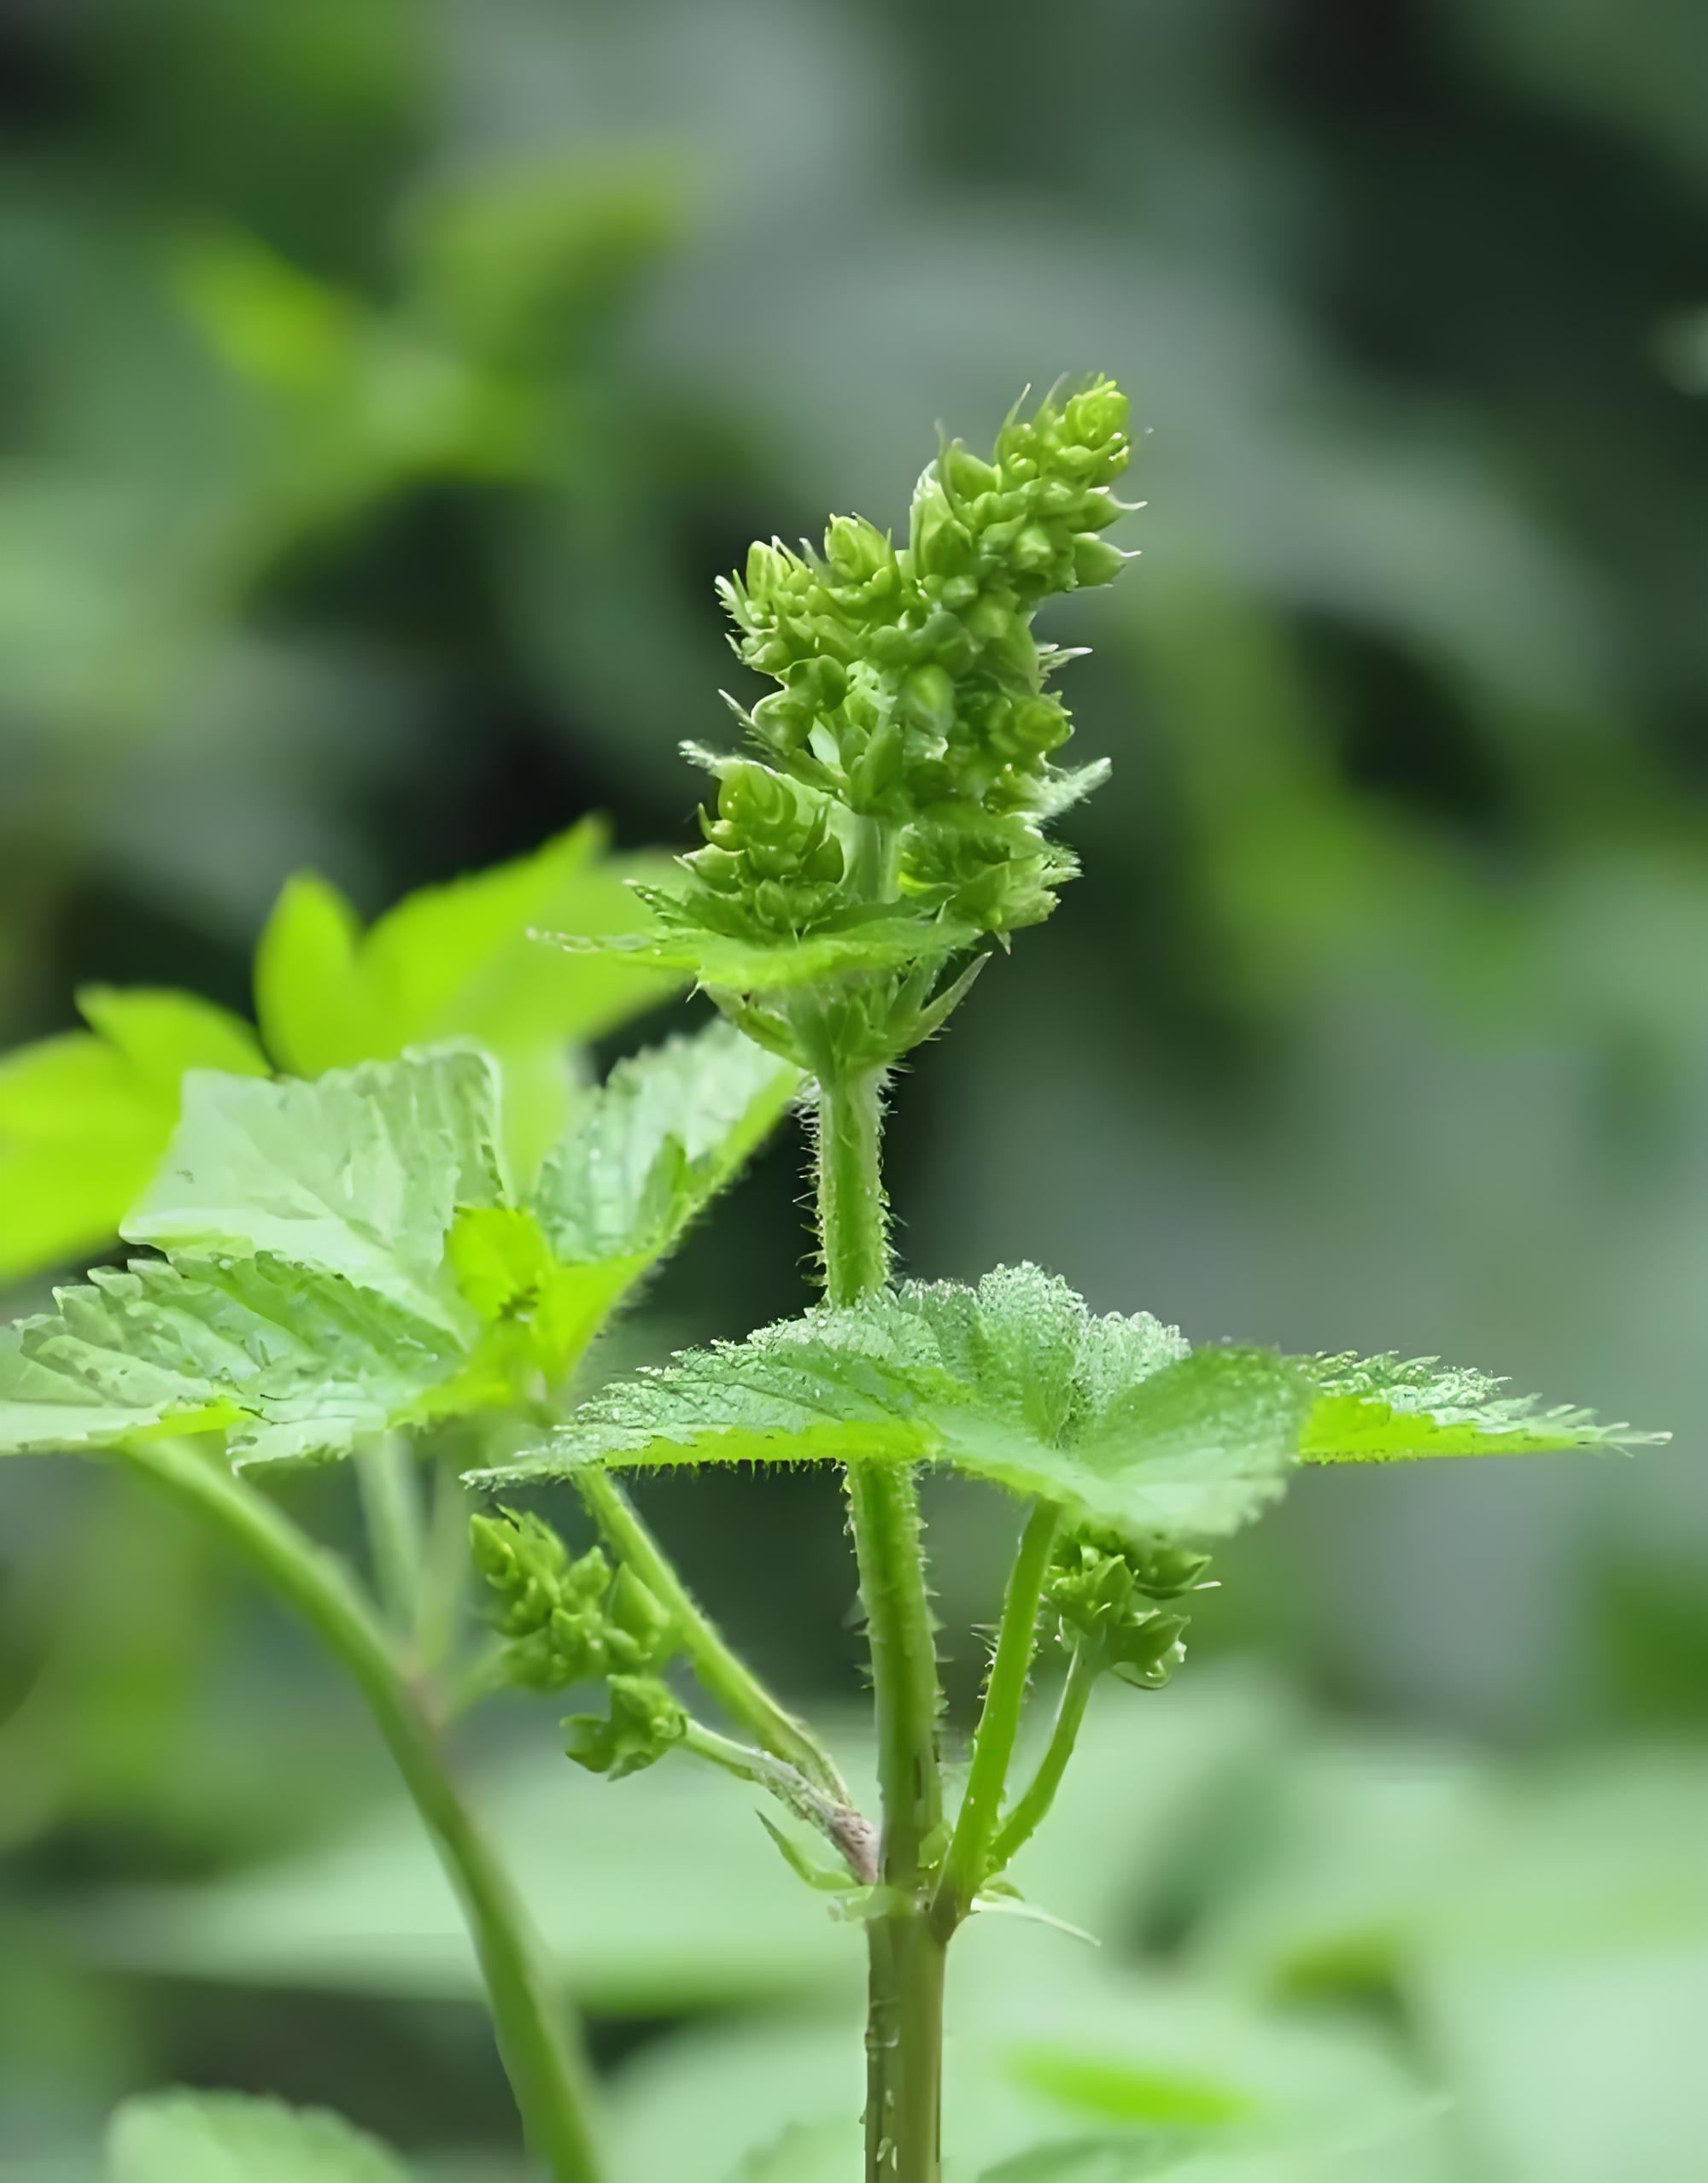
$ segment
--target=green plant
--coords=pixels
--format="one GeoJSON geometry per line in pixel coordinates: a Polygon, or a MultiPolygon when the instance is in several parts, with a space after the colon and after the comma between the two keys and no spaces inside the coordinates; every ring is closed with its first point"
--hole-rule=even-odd
{"type": "MultiPolygon", "coordinates": [[[[1032,617],[1050,596],[1112,579],[1123,558],[1104,538],[1129,451],[1125,398],[1104,380],[1005,422],[990,461],[945,443],[917,485],[904,545],[856,518],[833,520],[821,554],[760,545],[724,592],[744,661],[778,686],[740,717],[746,753],[693,752],[717,782],[705,838],[670,883],[640,883],[645,930],[569,939],[570,963],[703,985],[728,1021],[625,1065],[579,1102],[543,1162],[515,1156],[507,1080],[477,1042],[416,1051],[302,1080],[194,1073],[170,1150],[122,1228],[159,1254],[61,1294],[56,1312],[14,1328],[0,1359],[0,1448],[99,1451],[133,1466],[220,1526],[320,1635],[362,1689],[464,1902],[529,2141],[559,2183],[588,2183],[603,2171],[582,2075],[521,1908],[449,1782],[442,1739],[456,1711],[495,1683],[603,1694],[567,1724],[570,1757],[617,1777],[680,1753],[731,1774],[775,1800],[772,1834],[793,1870],[864,1932],[869,1958],[867,2183],[939,2183],[945,1958],[970,1918],[1018,1903],[1008,1871],[1050,1813],[1100,1677],[1154,1689],[1173,1674],[1211,1544],[1263,1510],[1296,1463],[1520,1452],[1642,1437],[1502,1394],[1484,1375],[1422,1363],[1192,1347],[1157,1319],[1093,1315],[1066,1285],[1026,1264],[963,1285],[894,1282],[880,1155],[884,1106],[897,1067],[945,1024],[991,952],[1049,914],[1074,863],[1049,829],[1107,770],[1058,764],[1072,723],[1050,684],[1068,656],[1034,639],[1032,617]],[[875,1696],[879,1811],[868,1817],[828,1748],[740,1661],[686,1588],[612,1474],[685,1463],[834,1462],[845,1476],[875,1696]],[[573,1402],[571,1381],[595,1334],[798,1097],[810,1114],[823,1302],[799,1316],[573,1402]],[[949,1782],[917,1481],[941,1463],[1015,1496],[1025,1510],[958,1804],[949,1782]],[[260,1489],[268,1465],[349,1454],[360,1466],[377,1584],[371,1601],[260,1489]],[[469,1563],[454,1426],[483,1443],[470,1476],[488,1488],[570,1480],[599,1537],[578,1554],[534,1513],[479,1513],[469,1533],[494,1639],[470,1644],[459,1610],[469,1563]],[[1015,1755],[1042,1635],[1067,1671],[1041,1755],[1021,1780],[1015,1755]],[[414,1447],[439,1450],[432,1511],[419,1502],[414,1447]],[[713,1727],[687,1695],[690,1677],[724,1718],[713,1727]]],[[[1220,2109],[1176,2117],[1167,2134],[1035,2150],[1003,2173],[1034,2179],[1163,2174],[1208,2131],[1231,2153],[1263,2157],[1220,2109]]],[[[344,991],[318,944],[266,955],[267,1006],[337,1025],[344,991]]],[[[820,2149],[789,2141],[743,2175],[798,2179],[820,2149]]],[[[278,1056],[309,1068],[355,1058],[329,1033],[278,1056]]]]}

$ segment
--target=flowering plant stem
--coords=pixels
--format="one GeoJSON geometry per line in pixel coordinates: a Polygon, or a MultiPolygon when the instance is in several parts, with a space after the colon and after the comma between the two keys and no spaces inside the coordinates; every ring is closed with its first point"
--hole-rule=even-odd
{"type": "MultiPolygon", "coordinates": [[[[882,1823],[880,1873],[887,1906],[869,1923],[866,2130],[866,2183],[939,2183],[945,1946],[923,1895],[927,1844],[942,1821],[942,1782],[938,1748],[939,1682],[915,1480],[908,1468],[869,1459],[849,1463],[847,1486],[873,1671],[882,1823]]],[[[817,1147],[819,1220],[828,1297],[833,1304],[853,1304],[886,1287],[890,1269],[880,1164],[882,1072],[845,1069],[830,1063],[820,1078],[817,1147]]]]}
{"type": "Polygon", "coordinates": [[[1075,1746],[1092,1689],[1104,1664],[1099,1645],[1083,1638],[1074,1647],[1048,1742],[1031,1782],[1017,1800],[991,1846],[991,1870],[1002,1870],[1048,1817],[1075,1746]]]}
{"type": "Polygon", "coordinates": [[[180,1441],[142,1439],[127,1450],[126,1460],[203,1521],[217,1528],[282,1600],[299,1614],[348,1672],[369,1708],[459,1899],[482,1969],[498,2044],[530,2145],[553,2183],[600,2183],[604,2174],[589,2122],[588,2075],[564,1998],[555,1991],[541,1945],[499,1862],[459,1794],[447,1767],[439,1712],[428,1690],[406,1671],[390,1639],[336,1560],[318,1546],[268,1500],[232,1478],[220,1457],[180,1441]]]}
{"type": "Polygon", "coordinates": [[[1038,1498],[1030,1509],[1009,1580],[962,1803],[933,1904],[933,1921],[946,1937],[969,1911],[987,1871],[1034,1653],[1039,1607],[1061,1517],[1058,1505],[1038,1498]]]}

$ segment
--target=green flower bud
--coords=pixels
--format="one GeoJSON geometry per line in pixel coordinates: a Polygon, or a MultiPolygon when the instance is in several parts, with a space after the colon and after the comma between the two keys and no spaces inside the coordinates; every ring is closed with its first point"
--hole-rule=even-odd
{"type": "Polygon", "coordinates": [[[1120,1679],[1138,1687],[1155,1689],[1166,1683],[1184,1658],[1185,1616],[1156,1602],[1192,1589],[1201,1582],[1208,1557],[1161,1542],[1129,1542],[1082,1534],[1061,1546],[1044,1588],[1047,1602],[1060,1618],[1065,1640],[1085,1639],[1096,1645],[1105,1665],[1120,1679]]]}
{"type": "Polygon", "coordinates": [[[856,812],[869,811],[878,806],[903,778],[905,752],[904,731],[898,720],[891,719],[874,732],[849,774],[849,803],[856,812]]]}
{"type": "Polygon", "coordinates": [[[821,655],[798,667],[791,676],[790,688],[802,696],[810,708],[826,713],[835,711],[845,699],[849,688],[849,676],[846,666],[840,660],[821,655]]]}
{"type": "Polygon", "coordinates": [[[1110,542],[1087,532],[1074,538],[1073,550],[1073,568],[1075,582],[1085,588],[1110,582],[1125,565],[1125,556],[1110,542]]]}
{"type": "Polygon", "coordinates": [[[1156,1611],[1133,1618],[1123,1624],[1111,1642],[1109,1665],[1116,1678],[1137,1688],[1153,1689],[1163,1688],[1184,1659],[1185,1651],[1181,1640],[1187,1624],[1183,1617],[1156,1611]]]}
{"type": "Polygon", "coordinates": [[[750,898],[753,913],[762,925],[775,933],[786,933],[796,929],[792,914],[792,891],[776,879],[768,878],[760,881],[753,889],[750,898]]]}
{"type": "Polygon", "coordinates": [[[892,565],[894,553],[889,540],[864,518],[840,516],[832,518],[824,536],[825,557],[834,575],[843,583],[858,583],[874,576],[892,565]]]}
{"type": "Polygon", "coordinates": [[[590,1770],[618,1779],[652,1765],[686,1735],[687,1713],[664,1683],[652,1677],[619,1674],[611,1677],[609,1717],[576,1716],[564,1721],[566,1756],[590,1770]]]}
{"type": "Polygon", "coordinates": [[[616,1671],[662,1665],[676,1648],[676,1630],[670,1617],[626,1566],[614,1574],[606,1556],[597,1547],[572,1560],[560,1537],[538,1518],[503,1511],[496,1517],[476,1516],[471,1522],[471,1555],[492,1595],[491,1620],[506,1640],[503,1665],[511,1683],[547,1691],[606,1677],[616,1671]]]}
{"type": "Polygon", "coordinates": [[[955,723],[956,686],[947,670],[939,664],[916,668],[904,678],[898,697],[898,713],[902,723],[924,734],[939,739],[947,735],[955,723]]]}
{"type": "Polygon", "coordinates": [[[923,575],[949,576],[965,571],[971,562],[973,549],[970,534],[950,507],[939,489],[934,488],[921,500],[915,502],[911,549],[915,571],[923,575]]]}
{"type": "Polygon", "coordinates": [[[627,1671],[652,1667],[669,1659],[676,1648],[676,1630],[673,1618],[626,1565],[618,1571],[608,1599],[606,1642],[613,1661],[627,1671]]]}
{"type": "Polygon", "coordinates": [[[793,825],[796,816],[796,800],[788,783],[758,765],[744,764],[732,769],[720,781],[717,799],[718,817],[738,838],[763,840],[793,825]]]}
{"type": "Polygon", "coordinates": [[[714,827],[703,808],[699,815],[703,830],[707,834],[709,846],[685,858],[701,884],[721,893],[734,894],[740,889],[742,864],[740,857],[711,842],[714,827]]]}
{"type": "Polygon", "coordinates": [[[939,464],[945,483],[956,497],[964,502],[995,490],[1002,483],[1001,473],[996,467],[977,457],[957,441],[945,449],[939,464]]]}
{"type": "Polygon", "coordinates": [[[1130,418],[1130,405],[1126,397],[1112,381],[1101,377],[1090,387],[1070,398],[1062,414],[1062,430],[1068,441],[1084,447],[1102,448],[1126,436],[1130,418]]]}
{"type": "Polygon", "coordinates": [[[806,742],[814,722],[812,704],[792,688],[767,696],[754,706],[751,719],[754,731],[768,746],[784,755],[793,754],[806,742]]]}
{"type": "Polygon", "coordinates": [[[1055,558],[1056,548],[1049,531],[1042,524],[1034,522],[1024,526],[1014,538],[1007,556],[1010,565],[1027,574],[1039,574],[1048,568],[1055,558]]]}

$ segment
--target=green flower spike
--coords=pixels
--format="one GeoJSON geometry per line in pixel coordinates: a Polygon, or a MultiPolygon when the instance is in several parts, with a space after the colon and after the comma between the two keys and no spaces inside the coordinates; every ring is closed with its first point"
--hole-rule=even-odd
{"type": "Polygon", "coordinates": [[[756,543],[741,573],[720,584],[739,658],[777,686],[749,710],[734,705],[752,748],[741,756],[686,748],[717,781],[714,809],[701,814],[706,846],[681,859],[685,884],[640,890],[656,922],[648,937],[610,944],[694,974],[761,1044],[812,1067],[813,1014],[830,982],[861,979],[865,1049],[886,1063],[933,1033],[966,989],[965,974],[938,985],[947,960],[1048,916],[1076,863],[1047,833],[1050,822],[1106,777],[1101,764],[1071,771],[1056,763],[1073,723],[1050,682],[1068,655],[1034,639],[1032,617],[1050,596],[1111,581],[1126,558],[1102,536],[1122,511],[1111,489],[1131,458],[1126,396],[1103,379],[1005,421],[988,459],[947,442],[917,483],[903,544],[858,516],[832,518],[820,550],[756,543]]]}
{"type": "Polygon", "coordinates": [[[582,1683],[635,1675],[663,1665],[676,1649],[676,1631],[671,1618],[626,1566],[614,1574],[605,1554],[597,1548],[573,1560],[559,1535],[539,1518],[506,1511],[471,1519],[471,1554],[494,1600],[490,1617],[505,1642],[503,1664],[506,1680],[521,1687],[548,1692],[582,1683]]]}

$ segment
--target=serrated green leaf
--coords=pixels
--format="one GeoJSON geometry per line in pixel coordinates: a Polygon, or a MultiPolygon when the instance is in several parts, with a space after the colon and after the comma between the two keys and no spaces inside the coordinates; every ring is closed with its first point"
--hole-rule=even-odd
{"type": "Polygon", "coordinates": [[[290,2109],[275,2101],[232,2093],[179,2091],[135,2098],[120,2108],[111,2121],[107,2140],[108,2183],[407,2183],[410,2172],[397,2154],[342,2118],[325,2110],[290,2109]]]}
{"type": "Polygon", "coordinates": [[[161,1159],[178,1116],[181,1079],[190,1068],[218,1068],[238,1074],[265,1074],[266,1063],[250,1031],[237,1017],[189,993],[149,989],[121,992],[92,986],[79,993],[79,1005],[93,1028],[44,1039],[0,1059],[0,1280],[15,1278],[103,1247],[161,1159]]]}
{"type": "Polygon", "coordinates": [[[1065,1285],[1027,1265],[988,1275],[977,1287],[912,1285],[851,1309],[821,1308],[735,1343],[683,1355],[668,1368],[606,1390],[533,1459],[493,1475],[512,1480],[599,1461],[616,1466],[881,1458],[940,1461],[1021,1492],[1062,1501],[1082,1519],[1132,1531],[1212,1534],[1236,1528],[1274,1493],[1295,1445],[1307,1399],[1302,1381],[1283,1361],[1260,1352],[1215,1349],[1189,1355],[1183,1337],[1148,1316],[1096,1318],[1065,1285]]]}
{"type": "Polygon", "coordinates": [[[1596,1446],[1616,1448],[1663,1442],[1670,1436],[1636,1431],[1625,1424],[1600,1424],[1588,1410],[1543,1404],[1538,1397],[1504,1395],[1505,1381],[1473,1369],[1445,1367],[1434,1358],[1405,1361],[1392,1354],[1363,1359],[1348,1354],[1297,1360],[1316,1394],[1301,1441],[1301,1456],[1310,1462],[1374,1462],[1441,1457],[1529,1454],[1596,1446]]]}
{"type": "Polygon", "coordinates": [[[15,1454],[112,1447],[156,1429],[184,1432],[226,1430],[233,1457],[262,1461],[345,1451],[359,1436],[430,1413],[433,1391],[470,1369],[478,1330],[471,1316],[460,1335],[416,1319],[383,1296],[334,1275],[293,1267],[266,1254],[236,1262],[135,1261],[128,1270],[97,1269],[88,1285],[57,1292],[58,1312],[0,1330],[0,1450],[15,1454]]]}
{"type": "Polygon", "coordinates": [[[545,1164],[533,1202],[558,1257],[570,1263],[658,1255],[742,1166],[784,1114],[801,1080],[798,1070],[766,1053],[721,1021],[691,1038],[677,1037],[616,1068],[600,1095],[586,1103],[563,1143],[545,1164]]]}
{"type": "Polygon", "coordinates": [[[453,1050],[282,1083],[194,1074],[172,1151],[126,1232],[171,1254],[60,1293],[56,1314],[0,1331],[0,1453],[102,1448],[157,1430],[223,1431],[240,1463],[343,1454],[363,1434],[514,1403],[519,1393],[566,1374],[611,1312],[784,1110],[798,1073],[750,1048],[722,1024],[628,1065],[595,1094],[549,1170],[549,1234],[532,1208],[515,1203],[497,1147],[503,1121],[498,1080],[485,1056],[453,1050]]]}
{"type": "Polygon", "coordinates": [[[256,1082],[197,1073],[185,1082],[184,1118],[158,1175],[121,1226],[125,1238],[172,1252],[229,1258],[270,1252],[288,1264],[341,1277],[389,1299],[427,1323],[456,1327],[445,1242],[459,1208],[502,1205],[510,1195],[500,1149],[500,1090],[492,1064],[480,1053],[454,1051],[333,1073],[316,1081],[256,1082]]]}
{"type": "Polygon", "coordinates": [[[574,960],[608,956],[691,976],[701,988],[743,995],[768,993],[849,974],[897,969],[941,959],[977,943],[978,931],[899,907],[771,941],[739,939],[708,930],[681,915],[673,898],[646,886],[635,890],[654,915],[652,930],[604,939],[564,923],[555,928],[560,947],[574,960]]]}
{"type": "Polygon", "coordinates": [[[104,1249],[161,1159],[178,1114],[181,1081],[194,1068],[264,1076],[272,1062],[305,1078],[369,1060],[393,1060],[412,1046],[467,1039],[493,1053],[505,1085],[505,1145],[520,1173],[531,1173],[568,1122],[574,1090],[564,1048],[599,1035],[679,990],[682,975],[606,951],[573,958],[535,939],[535,927],[564,925],[590,934],[630,933],[644,915],[628,882],[668,869],[663,857],[607,859],[603,827],[586,821],[524,858],[407,898],[366,932],[346,897],[313,873],[296,875],[283,890],[258,945],[254,980],[260,1037],[237,1016],[186,992],[88,987],[78,1000],[94,1032],[46,1040],[0,1060],[0,1280],[104,1249]]]}

